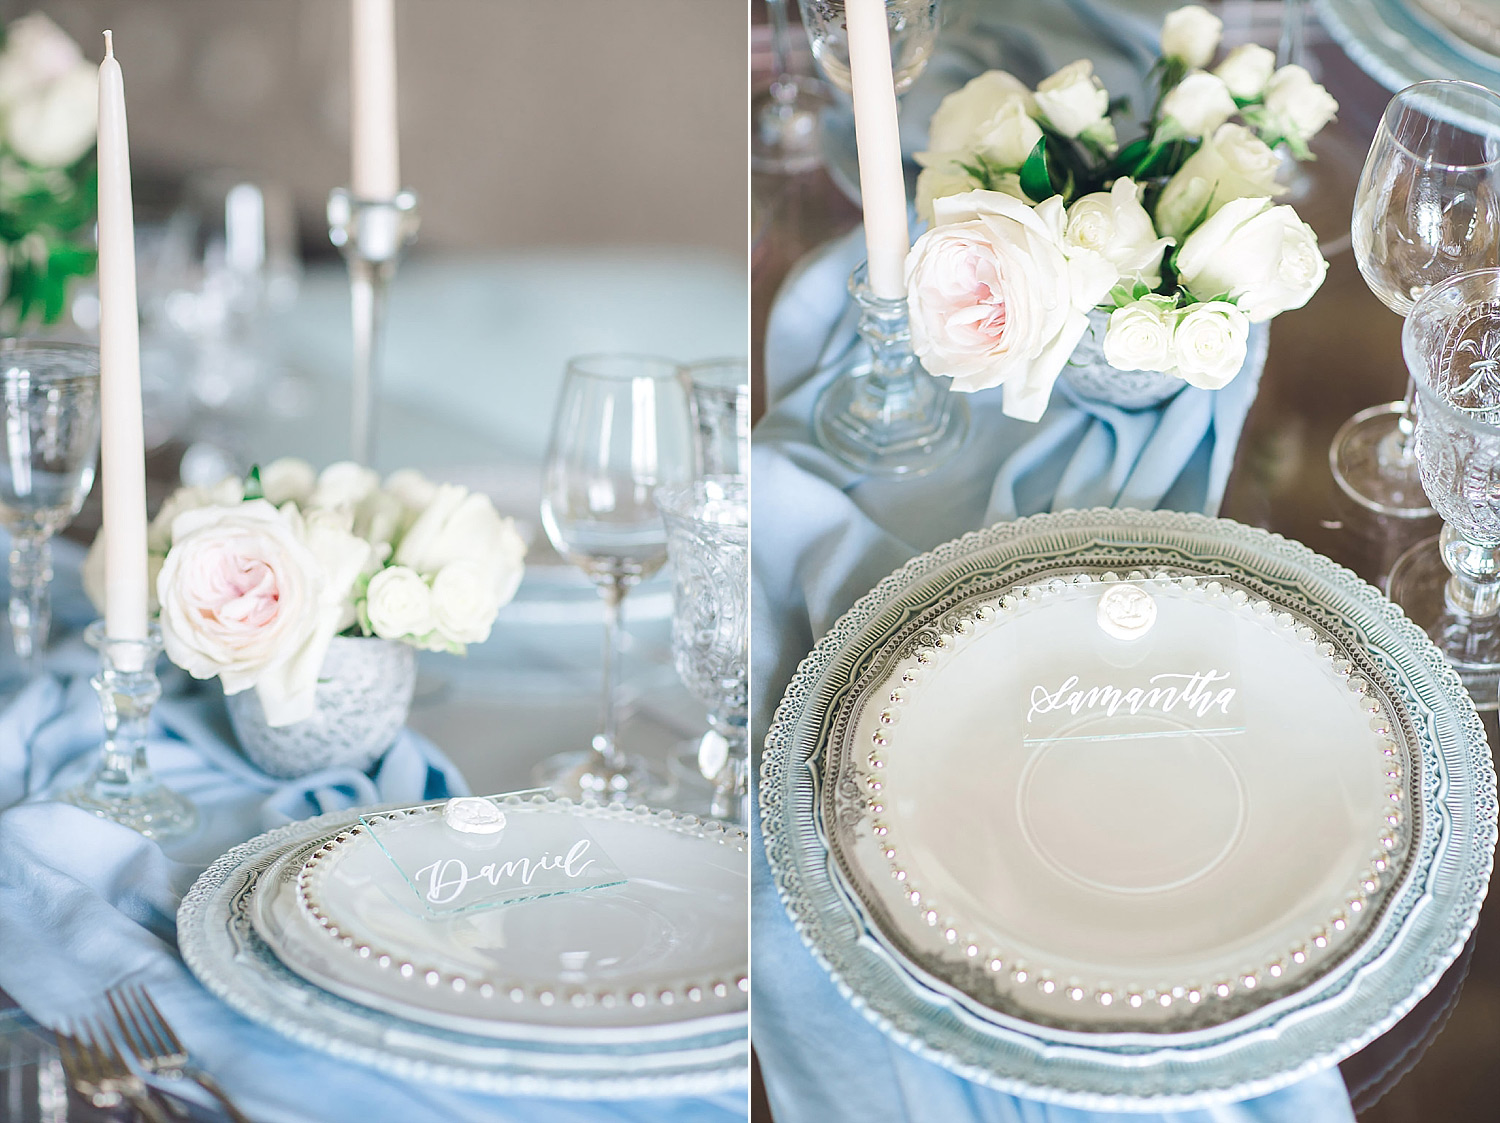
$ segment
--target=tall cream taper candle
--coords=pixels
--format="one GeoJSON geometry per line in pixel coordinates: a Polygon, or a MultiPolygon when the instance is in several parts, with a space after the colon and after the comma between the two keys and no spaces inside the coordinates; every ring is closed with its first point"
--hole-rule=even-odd
{"type": "Polygon", "coordinates": [[[845,9],[869,281],[873,293],[887,300],[905,297],[904,266],[910,247],[896,101],[886,9],[883,0],[846,0],[845,9]]]}
{"type": "Polygon", "coordinates": [[[394,0],[351,0],[351,101],[352,193],[357,199],[390,200],[400,191],[394,16],[394,0]]]}
{"type": "Polygon", "coordinates": [[[110,639],[145,639],[148,625],[147,527],[143,427],[130,161],[122,72],[113,54],[112,32],[104,31],[106,53],[99,76],[98,151],[98,280],[100,296],[101,458],[106,575],[106,632],[110,639]]]}

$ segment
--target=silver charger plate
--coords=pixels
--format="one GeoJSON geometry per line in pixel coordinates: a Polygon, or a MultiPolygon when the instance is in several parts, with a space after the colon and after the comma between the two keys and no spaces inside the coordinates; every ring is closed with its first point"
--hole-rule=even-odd
{"type": "Polygon", "coordinates": [[[481,1093],[602,1099],[713,1094],[745,1086],[750,1045],[743,1027],[670,1042],[645,1041],[629,1045],[573,1045],[517,1039],[505,1041],[413,1022],[346,999],[316,986],[287,968],[257,934],[250,918],[251,903],[264,875],[283,855],[354,825],[358,815],[345,810],[290,824],[240,844],[213,862],[185,896],[178,910],[178,944],[186,965],[207,989],[240,1013],[301,1044],[347,1060],[376,1067],[402,1078],[481,1093]]]}
{"type": "Polygon", "coordinates": [[[1184,1109],[1264,1094],[1337,1062],[1386,1030],[1431,988],[1468,939],[1487,887],[1496,836],[1495,774],[1482,726],[1471,702],[1433,644],[1372,586],[1305,547],[1255,528],[1195,515],[1101,509],[1041,515],[975,532],[915,559],[875,587],[829,630],[795,675],[765,741],[760,790],[763,829],[770,866],[795,926],[838,985],[862,1013],[900,1043],[966,1077],[1013,1093],[1089,1109],[1184,1109]],[[1402,719],[1418,770],[1418,831],[1407,872],[1364,939],[1332,969],[1300,990],[1227,1022],[1182,1033],[1088,1036],[1006,1015],[977,1002],[941,964],[891,937],[824,840],[844,827],[826,815],[829,779],[838,780],[834,732],[866,671],[963,599],[1047,576],[1093,568],[1171,567],[1180,573],[1227,574],[1338,637],[1402,719]]]}

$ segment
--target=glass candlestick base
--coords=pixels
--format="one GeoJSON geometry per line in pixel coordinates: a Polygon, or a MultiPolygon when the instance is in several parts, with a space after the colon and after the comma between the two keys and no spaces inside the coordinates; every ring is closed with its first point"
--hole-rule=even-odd
{"type": "Polygon", "coordinates": [[[960,450],[969,430],[968,404],[951,393],[947,381],[928,374],[912,352],[906,300],[878,298],[869,287],[865,264],[852,273],[848,288],[860,308],[859,333],[869,358],[854,358],[821,394],[814,408],[813,429],[819,446],[862,474],[889,477],[922,475],[935,469],[960,450]]]}
{"type": "Polygon", "coordinates": [[[90,680],[99,696],[105,727],[105,739],[100,758],[91,776],[82,784],[64,793],[60,798],[104,818],[125,825],[150,838],[161,839],[186,834],[196,826],[199,817],[192,802],[161,784],[148,766],[146,748],[150,712],[162,694],[154,664],[163,647],[158,627],[152,625],[147,640],[111,639],[105,635],[103,621],[95,621],[85,632],[86,641],[101,653],[101,671],[90,680]]]}

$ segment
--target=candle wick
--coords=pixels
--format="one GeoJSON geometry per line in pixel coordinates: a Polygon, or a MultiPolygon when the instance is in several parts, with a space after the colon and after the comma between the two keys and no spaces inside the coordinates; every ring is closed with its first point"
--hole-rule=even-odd
{"type": "Polygon", "coordinates": [[[106,45],[106,58],[113,58],[112,30],[106,30],[103,32],[106,45]]]}

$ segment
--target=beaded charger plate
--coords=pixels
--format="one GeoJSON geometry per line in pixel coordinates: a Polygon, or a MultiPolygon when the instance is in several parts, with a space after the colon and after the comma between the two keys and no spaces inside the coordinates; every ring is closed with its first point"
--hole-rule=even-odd
{"type": "Polygon", "coordinates": [[[804,939],[861,1011],[902,1043],[968,1077],[1017,1093],[1088,1108],[1185,1107],[1265,1093],[1344,1057],[1385,1029],[1432,987],[1471,932],[1487,884],[1496,832],[1494,771],[1477,713],[1434,645],[1374,589],[1301,545],[1231,522],[1175,513],[1096,510],[1037,516],[969,535],[916,559],[880,584],[834,625],[798,670],[767,737],[760,794],[767,853],[785,903],[804,939]],[[1165,620],[1174,613],[1240,655],[1239,737],[1209,726],[1185,741],[1067,738],[1067,727],[1029,747],[1014,726],[1014,691],[1058,675],[1051,651],[1078,591],[1133,577],[1154,595],[1165,620]],[[1290,730],[1273,712],[1275,690],[1291,695],[1307,728],[1290,730]]]}
{"type": "MultiPolygon", "coordinates": [[[[737,828],[674,813],[589,805],[538,797],[504,800],[506,854],[540,854],[543,845],[580,830],[618,866],[617,881],[589,891],[554,895],[489,909],[430,917],[411,907],[407,888],[370,830],[435,837],[440,844],[447,833],[440,804],[367,815],[364,822],[288,854],[271,867],[249,913],[258,934],[288,967],[322,988],[416,1021],[493,1037],[595,1043],[664,1041],[747,1027],[747,836],[737,828]]],[[[477,870],[488,852],[478,849],[473,864],[477,870]]]]}
{"type": "Polygon", "coordinates": [[[663,1042],[646,1037],[630,1042],[551,1041],[527,1034],[507,1039],[419,1022],[329,991],[291,970],[261,938],[250,918],[258,895],[268,885],[270,871],[282,860],[294,861],[358,824],[357,814],[336,812],[280,827],[231,849],[208,868],[183,899],[177,918],[179,947],[186,965],[210,991],[243,1015],[303,1045],[408,1079],[454,1088],[492,1093],[597,1099],[710,1094],[744,1086],[750,1045],[743,1026],[663,1042]]]}

